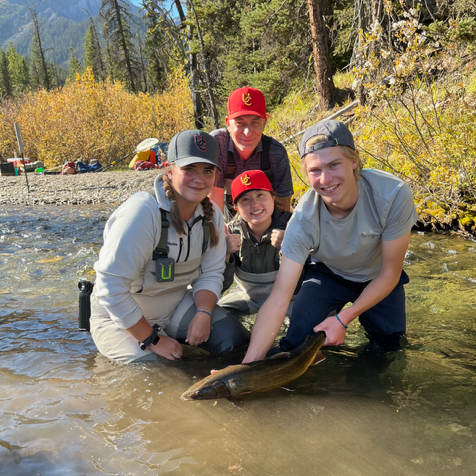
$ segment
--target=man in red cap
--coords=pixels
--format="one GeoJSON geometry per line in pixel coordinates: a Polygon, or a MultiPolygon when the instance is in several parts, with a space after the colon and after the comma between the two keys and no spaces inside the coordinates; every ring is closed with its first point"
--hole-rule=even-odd
{"type": "Polygon", "coordinates": [[[219,157],[218,162],[222,171],[217,174],[215,184],[210,197],[223,209],[225,201],[224,196],[226,192],[228,208],[233,215],[234,213],[231,197],[230,185],[234,178],[244,172],[255,169],[262,170],[270,181],[276,194],[276,207],[283,211],[290,211],[291,196],[293,195],[293,187],[289,161],[286,150],[278,141],[263,134],[267,119],[265,99],[263,93],[257,89],[249,87],[242,87],[231,92],[228,101],[228,114],[226,118],[226,128],[216,130],[211,133],[219,144],[219,157]]]}

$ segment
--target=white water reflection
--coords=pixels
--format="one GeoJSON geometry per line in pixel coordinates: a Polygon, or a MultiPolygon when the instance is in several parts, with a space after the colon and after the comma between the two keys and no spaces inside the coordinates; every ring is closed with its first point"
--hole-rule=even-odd
{"type": "Polygon", "coordinates": [[[475,378],[476,336],[476,255],[474,242],[440,235],[413,233],[405,267],[412,281],[407,285],[408,343],[402,351],[380,355],[366,347],[366,339],[358,323],[352,323],[345,347],[324,349],[327,360],[309,369],[302,377],[288,385],[290,391],[279,389],[246,397],[240,402],[219,401],[183,402],[178,396],[195,381],[239,358],[234,356],[212,360],[204,351],[186,348],[182,361],[121,366],[98,355],[89,335],[77,331],[77,279],[93,276],[92,265],[101,244],[102,229],[111,207],[5,207],[0,214],[0,475],[154,475],[168,473],[184,475],[256,474],[261,475],[319,474],[324,475],[472,475],[476,466],[475,440],[476,402],[475,378]]]}

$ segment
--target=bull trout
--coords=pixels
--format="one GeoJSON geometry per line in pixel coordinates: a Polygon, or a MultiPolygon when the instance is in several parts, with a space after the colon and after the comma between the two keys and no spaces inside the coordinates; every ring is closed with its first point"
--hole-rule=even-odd
{"type": "Polygon", "coordinates": [[[280,387],[301,376],[312,364],[320,362],[325,359],[320,349],[324,344],[326,337],[325,332],[321,331],[307,337],[306,341],[291,351],[277,354],[263,360],[230,366],[214,373],[196,383],[181,395],[182,400],[216,399],[226,397],[233,397],[258,391],[262,392],[280,387]]]}

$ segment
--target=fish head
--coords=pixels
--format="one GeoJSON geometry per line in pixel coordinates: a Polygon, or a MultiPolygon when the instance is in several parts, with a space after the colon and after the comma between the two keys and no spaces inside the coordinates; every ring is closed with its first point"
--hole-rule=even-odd
{"type": "Polygon", "coordinates": [[[180,398],[185,401],[193,400],[212,399],[221,398],[230,396],[230,392],[225,382],[220,380],[215,380],[210,382],[205,382],[201,381],[191,387],[186,391],[182,394],[180,398]]]}

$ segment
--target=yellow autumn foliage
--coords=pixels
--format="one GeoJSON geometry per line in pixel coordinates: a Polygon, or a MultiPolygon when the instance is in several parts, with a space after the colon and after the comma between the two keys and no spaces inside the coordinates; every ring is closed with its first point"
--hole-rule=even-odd
{"type": "Polygon", "coordinates": [[[17,148],[13,126],[14,121],[18,123],[23,135],[25,146],[25,156],[33,160],[40,160],[48,167],[62,165],[64,161],[97,159],[101,164],[106,165],[132,152],[138,144],[151,136],[167,143],[177,132],[193,127],[192,104],[188,84],[188,80],[184,73],[176,72],[165,91],[151,95],[142,93],[136,94],[128,93],[121,82],[95,82],[91,69],[87,69],[83,75],[77,77],[75,81],[53,91],[42,90],[24,95],[17,103],[3,102],[0,108],[0,158],[13,157],[14,150],[17,148]]]}

